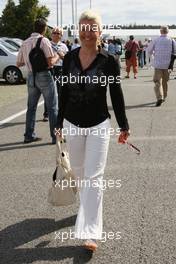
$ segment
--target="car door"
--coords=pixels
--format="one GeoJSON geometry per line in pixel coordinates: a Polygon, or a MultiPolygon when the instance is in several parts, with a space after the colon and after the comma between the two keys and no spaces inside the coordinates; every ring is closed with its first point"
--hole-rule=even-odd
{"type": "Polygon", "coordinates": [[[2,78],[3,72],[5,67],[7,63],[8,58],[8,54],[7,51],[5,51],[3,47],[0,45],[0,78],[2,78]]]}

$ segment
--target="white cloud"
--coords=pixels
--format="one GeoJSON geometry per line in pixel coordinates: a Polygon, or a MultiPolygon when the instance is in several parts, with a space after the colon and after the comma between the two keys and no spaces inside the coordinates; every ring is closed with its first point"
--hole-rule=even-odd
{"type": "MultiPolygon", "coordinates": [[[[175,0],[161,0],[163,1],[157,0],[144,1],[136,0],[125,0],[121,1],[111,0],[92,0],[92,8],[98,10],[101,14],[103,19],[103,23],[127,24],[135,22],[139,24],[176,24],[175,7],[174,9],[175,4],[175,0]]],[[[46,5],[50,9],[49,24],[53,26],[56,25],[56,0],[41,0],[38,2],[42,5],[46,5]]],[[[71,23],[72,17],[71,0],[63,0],[63,24],[71,23]]],[[[78,6],[78,17],[82,11],[89,8],[89,1],[85,2],[81,1],[82,0],[77,0],[78,6]]],[[[0,0],[1,4],[0,11],[0,15],[6,4],[8,1],[3,0],[0,0]]],[[[15,0],[16,4],[19,0],[15,0]]],[[[60,3],[60,0],[57,1],[60,3]]]]}

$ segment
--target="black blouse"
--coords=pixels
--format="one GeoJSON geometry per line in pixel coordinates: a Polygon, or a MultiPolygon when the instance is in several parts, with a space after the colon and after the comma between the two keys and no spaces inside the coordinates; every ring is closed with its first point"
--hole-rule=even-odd
{"type": "Polygon", "coordinates": [[[129,127],[125,112],[125,104],[120,82],[120,69],[119,64],[112,55],[109,55],[106,51],[102,50],[98,53],[95,59],[87,69],[83,70],[79,58],[79,52],[80,48],[78,48],[66,54],[63,63],[63,75],[62,77],[64,82],[61,86],[59,94],[59,109],[57,123],[57,128],[62,128],[64,118],[75,125],[81,127],[91,127],[97,125],[110,117],[108,110],[106,92],[109,83],[110,95],[116,119],[121,130],[128,130],[129,127]]]}

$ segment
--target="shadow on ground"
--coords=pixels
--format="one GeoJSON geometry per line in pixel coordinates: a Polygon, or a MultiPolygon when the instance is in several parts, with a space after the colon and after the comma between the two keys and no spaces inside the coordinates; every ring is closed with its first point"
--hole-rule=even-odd
{"type": "Polygon", "coordinates": [[[76,220],[76,215],[57,221],[53,219],[44,219],[46,218],[38,219],[27,219],[23,221],[7,227],[0,232],[0,243],[1,259],[1,263],[6,264],[17,264],[32,263],[36,261],[60,261],[66,259],[73,259],[73,264],[81,264],[89,262],[92,257],[92,253],[86,250],[80,246],[72,246],[50,247],[48,246],[51,241],[44,241],[35,246],[35,248],[17,248],[19,247],[23,247],[23,245],[32,241],[40,237],[51,233],[59,230],[60,229],[74,225],[76,220]]]}
{"type": "MultiPolygon", "coordinates": [[[[21,125],[25,125],[25,122],[9,122],[7,123],[6,123],[2,125],[0,125],[0,129],[4,129],[8,127],[11,127],[21,125]]],[[[41,119],[37,120],[36,119],[35,123],[39,123],[42,122],[43,124],[43,120],[41,119]]],[[[45,123],[47,123],[46,121],[45,123]]]]}
{"type": "MultiPolygon", "coordinates": [[[[132,105],[127,105],[125,106],[126,110],[133,109],[142,108],[146,108],[146,107],[150,108],[155,107],[156,101],[155,102],[145,103],[146,104],[132,105]]],[[[113,110],[112,106],[108,106],[108,110],[112,111],[113,110]]]]}
{"type": "Polygon", "coordinates": [[[10,143],[0,144],[0,151],[8,151],[10,150],[25,149],[40,147],[43,147],[48,145],[52,145],[51,142],[40,143],[38,144],[37,142],[27,143],[29,144],[24,144],[24,142],[22,141],[18,141],[20,142],[14,142],[10,143]]]}
{"type": "Polygon", "coordinates": [[[17,84],[11,84],[7,82],[6,81],[1,79],[0,82],[0,86],[12,86],[16,87],[15,86],[23,85],[27,82],[23,80],[19,83],[17,84]]]}

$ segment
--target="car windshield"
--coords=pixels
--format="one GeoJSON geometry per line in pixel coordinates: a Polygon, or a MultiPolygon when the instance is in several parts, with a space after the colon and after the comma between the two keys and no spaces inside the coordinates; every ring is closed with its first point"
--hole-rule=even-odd
{"type": "Polygon", "coordinates": [[[4,41],[7,43],[8,43],[14,47],[18,50],[19,50],[20,46],[20,45],[16,43],[12,40],[7,39],[7,40],[4,41]]]}
{"type": "Polygon", "coordinates": [[[17,44],[18,42],[19,46],[21,46],[23,42],[23,40],[21,39],[15,38],[11,39],[14,40],[17,44]]]}
{"type": "Polygon", "coordinates": [[[18,52],[18,49],[10,44],[2,40],[0,40],[0,43],[10,51],[14,52],[18,52]]]}

